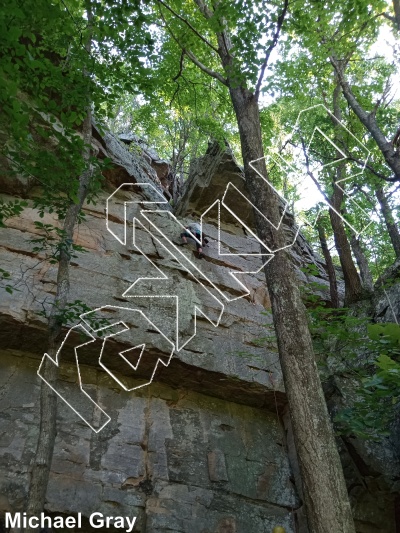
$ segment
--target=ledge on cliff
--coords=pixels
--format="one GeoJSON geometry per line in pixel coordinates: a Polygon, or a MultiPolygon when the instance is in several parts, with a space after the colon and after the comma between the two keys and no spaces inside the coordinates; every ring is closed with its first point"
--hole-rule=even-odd
{"type": "MultiPolygon", "coordinates": [[[[153,228],[149,233],[149,222],[141,218],[141,203],[157,201],[164,190],[151,159],[129,149],[112,133],[102,131],[93,123],[94,148],[98,157],[111,159],[113,167],[104,172],[107,190],[112,191],[124,183],[149,184],[153,186],[120,193],[109,206],[107,214],[110,230],[123,235],[127,202],[131,207],[128,223],[135,216],[145,224],[134,231],[139,246],[118,243],[106,230],[105,209],[108,193],[101,192],[96,206],[85,206],[87,221],[76,232],[76,242],[89,250],[91,254],[80,254],[71,264],[71,301],[80,300],[90,307],[131,305],[134,294],[123,296],[134,281],[147,276],[149,272],[149,260],[167,276],[162,294],[179,294],[181,317],[178,334],[186,338],[197,333],[187,346],[175,354],[170,366],[157,372],[156,378],[177,386],[183,381],[196,390],[207,389],[207,394],[225,397],[237,397],[241,402],[275,409],[271,394],[277,392],[279,406],[283,401],[283,388],[276,347],[273,338],[272,318],[262,314],[270,305],[261,268],[263,260],[256,255],[260,250],[257,241],[246,235],[233,217],[223,220],[219,229],[216,216],[210,211],[204,222],[204,230],[210,240],[205,260],[200,263],[194,259],[191,248],[171,250],[153,228]],[[198,315],[196,333],[194,318],[196,305],[209,317],[217,317],[223,305],[223,314],[217,328],[198,315]],[[239,283],[231,274],[235,272],[240,273],[239,283]]],[[[26,339],[25,345],[39,357],[43,354],[45,320],[37,313],[49,308],[55,285],[55,267],[46,264],[46,255],[33,253],[30,240],[37,232],[34,223],[36,212],[29,207],[19,218],[10,219],[8,229],[0,229],[0,241],[9,270],[18,282],[19,291],[5,297],[0,305],[3,327],[3,347],[17,348],[15,333],[26,339]]],[[[245,192],[242,172],[231,153],[214,144],[210,146],[205,156],[193,163],[185,192],[176,208],[177,219],[159,215],[155,226],[172,242],[179,238],[179,222],[184,225],[198,216],[223,195],[229,181],[245,192]]],[[[291,250],[302,283],[319,283],[321,296],[328,300],[329,286],[323,262],[314,253],[300,234],[291,250]],[[299,268],[311,263],[318,268],[318,277],[305,274],[299,268]]],[[[153,300],[161,294],[157,284],[149,283],[150,299],[133,301],[162,330],[173,336],[177,311],[164,300],[153,300]]],[[[96,364],[96,354],[91,349],[83,359],[84,364],[96,364]]],[[[287,230],[293,237],[296,233],[291,217],[286,217],[284,221],[287,230]]],[[[241,213],[239,205],[240,216],[251,226],[252,212],[241,213]]],[[[46,215],[44,222],[57,223],[53,216],[46,215]]],[[[150,343],[147,335],[140,335],[140,343],[150,343]]],[[[115,372],[125,372],[122,363],[115,366],[115,372]]],[[[171,212],[171,206],[166,202],[162,211],[171,212]]],[[[117,342],[116,353],[127,347],[117,342]]],[[[24,193],[29,197],[29,186],[24,193]]],[[[141,377],[132,372],[132,377],[141,377]]]]}
{"type": "MultiPolygon", "coordinates": [[[[217,141],[209,144],[206,154],[192,162],[188,178],[182,195],[175,208],[176,215],[182,217],[190,217],[198,219],[205,213],[216,200],[222,200],[229,184],[233,185],[238,192],[233,200],[235,213],[251,230],[256,231],[253,212],[246,187],[243,170],[236,160],[231,150],[228,146],[221,147],[217,141]],[[243,201],[240,195],[244,196],[249,202],[243,201]]],[[[296,226],[293,216],[284,209],[283,201],[281,201],[281,213],[284,214],[282,222],[287,239],[287,243],[294,243],[290,248],[292,259],[297,271],[297,275],[301,283],[313,287],[312,291],[326,302],[330,302],[329,287],[329,280],[324,260],[316,253],[296,226]],[[317,276],[307,272],[318,272],[317,276]]],[[[237,235],[246,235],[246,231],[237,218],[225,212],[220,217],[221,227],[230,233],[237,235]]],[[[344,296],[344,284],[340,269],[337,269],[337,276],[339,297],[343,302],[344,296]]],[[[215,210],[207,215],[211,220],[214,212],[213,224],[218,225],[217,211],[215,210]]]]}
{"type": "MultiPolygon", "coordinates": [[[[200,314],[197,319],[197,334],[185,348],[176,353],[169,367],[158,371],[155,378],[177,387],[183,385],[216,396],[275,410],[274,393],[280,407],[285,402],[276,348],[273,342],[265,348],[253,341],[264,336],[266,323],[268,335],[273,335],[271,318],[261,314],[270,305],[261,273],[251,275],[246,272],[259,270],[262,264],[259,257],[237,255],[227,258],[219,255],[219,251],[239,254],[253,250],[255,243],[231,226],[219,233],[213,220],[204,227],[211,241],[207,250],[208,258],[200,264],[194,257],[191,248],[171,251],[148,230],[150,224],[142,219],[143,226],[135,229],[140,248],[132,244],[123,245],[114,239],[106,229],[106,202],[110,192],[123,183],[140,183],[153,185],[118,194],[108,209],[109,227],[116,233],[123,233],[126,202],[133,202],[129,217],[141,217],[140,211],[146,202],[157,200],[164,191],[156,172],[147,160],[135,151],[130,151],[110,132],[103,133],[93,125],[93,145],[98,157],[111,159],[113,167],[105,171],[106,184],[95,206],[84,205],[86,220],[76,231],[75,240],[90,253],[78,254],[71,264],[71,301],[80,300],[90,307],[138,305],[162,328],[172,336],[176,310],[167,300],[154,300],[158,289],[150,283],[149,290],[152,297],[147,302],[129,299],[123,295],[134,281],[149,274],[150,261],[167,275],[165,294],[179,294],[183,318],[178,333],[186,338],[193,334],[195,306],[200,307],[208,317],[217,317],[222,306],[208,290],[214,287],[225,307],[219,326],[215,327],[200,314]],[[197,271],[189,274],[190,264],[195,268],[201,267],[202,285],[196,281],[197,271]],[[241,284],[230,274],[235,271],[242,273],[241,284]]],[[[49,310],[55,290],[56,268],[47,262],[45,252],[34,252],[31,240],[41,233],[34,224],[35,220],[58,225],[56,218],[48,213],[41,220],[31,205],[21,215],[8,221],[8,228],[0,228],[0,245],[4,263],[18,289],[12,295],[5,293],[0,303],[2,350],[19,350],[38,359],[42,357],[46,346],[45,319],[40,313],[49,310]]],[[[173,241],[179,238],[180,229],[171,218],[159,216],[156,226],[173,241]]],[[[98,354],[92,349],[82,356],[83,364],[98,367],[98,354]]],[[[21,177],[25,198],[41,192],[21,177]]],[[[114,368],[117,373],[129,373],[122,362],[114,368]]],[[[129,347],[122,343],[116,343],[116,353],[129,347]]],[[[14,190],[3,183],[3,192],[11,194],[14,190]]],[[[145,343],[149,340],[144,332],[139,341],[145,343]]],[[[170,212],[171,208],[167,202],[162,211],[170,212]]],[[[132,371],[130,377],[141,377],[132,371]]]]}

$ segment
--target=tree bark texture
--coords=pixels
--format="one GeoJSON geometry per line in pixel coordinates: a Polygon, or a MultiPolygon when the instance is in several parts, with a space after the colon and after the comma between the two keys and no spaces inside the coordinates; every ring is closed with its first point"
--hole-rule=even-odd
{"type": "Polygon", "coordinates": [[[325,260],[328,275],[329,279],[331,303],[333,308],[339,308],[340,304],[338,293],[337,284],[336,273],[335,269],[329,249],[327,243],[325,230],[320,220],[317,225],[318,234],[322,252],[325,260]]]}
{"type": "Polygon", "coordinates": [[[337,213],[340,212],[343,196],[343,192],[335,183],[334,187],[335,191],[331,199],[331,203],[337,212],[332,209],[329,209],[329,215],[333,231],[335,244],[339,257],[345,283],[345,306],[355,302],[362,297],[363,291],[360,279],[352,257],[350,244],[346,234],[343,221],[337,213]]]}
{"type": "MultiPolygon", "coordinates": [[[[312,533],[355,533],[354,524],[340,460],[315,360],[306,311],[300,296],[299,285],[288,250],[280,250],[264,269],[271,302],[281,364],[303,483],[303,489],[309,524],[312,533]]],[[[245,89],[230,87],[230,93],[238,122],[247,187],[252,203],[277,226],[280,218],[278,198],[266,184],[261,181],[249,163],[263,156],[263,152],[258,104],[253,94],[245,89]]],[[[271,249],[278,249],[286,244],[283,229],[276,230],[262,217],[255,212],[258,235],[271,249]]],[[[260,160],[257,169],[263,176],[267,176],[265,160],[260,160]]]]}
{"type": "Polygon", "coordinates": [[[337,57],[333,56],[330,59],[331,63],[334,68],[344,96],[350,107],[361,122],[374,139],[386,162],[394,174],[394,178],[388,179],[388,181],[400,181],[400,154],[394,147],[392,143],[388,141],[378,124],[374,113],[367,113],[355,96],[350,85],[346,79],[342,62],[337,57]]]}
{"type": "MultiPolygon", "coordinates": [[[[71,204],[67,210],[63,226],[64,233],[63,237],[65,245],[60,248],[60,256],[58,266],[55,299],[49,319],[48,326],[48,355],[54,360],[61,340],[62,328],[62,315],[68,301],[70,285],[69,274],[71,254],[70,254],[74,231],[80,211],[86,198],[93,171],[90,163],[92,131],[92,114],[89,100],[85,119],[82,128],[84,146],[82,154],[85,165],[85,170],[79,178],[79,183],[76,203],[71,204]]],[[[38,441],[31,471],[30,482],[26,511],[28,516],[38,516],[44,508],[56,436],[57,412],[57,395],[42,379],[40,393],[40,421],[38,441]]],[[[55,384],[58,378],[58,367],[47,361],[43,371],[44,376],[48,383],[55,384]]],[[[93,21],[90,6],[90,0],[87,0],[87,12],[89,24],[93,21]]],[[[27,527],[24,533],[33,533],[39,529],[27,527]]],[[[86,50],[90,53],[91,45],[91,36],[86,45],[86,50]]]]}
{"type": "Polygon", "coordinates": [[[393,0],[393,7],[395,15],[395,22],[397,31],[399,31],[400,33],[400,1],[398,0],[393,0]]]}
{"type": "Polygon", "coordinates": [[[393,216],[391,208],[382,188],[381,188],[374,191],[380,205],[382,215],[385,221],[385,222],[391,242],[395,252],[396,258],[400,257],[400,235],[399,230],[393,216]]]}
{"type": "MultiPolygon", "coordinates": [[[[344,223],[339,213],[341,213],[344,202],[344,190],[335,183],[343,179],[343,173],[345,169],[345,163],[339,163],[333,178],[333,193],[330,199],[330,203],[333,209],[329,209],[329,214],[334,237],[335,244],[339,257],[343,273],[345,284],[345,306],[357,301],[362,297],[363,291],[360,278],[353,260],[350,244],[345,229],[344,223]]],[[[335,142],[342,142],[342,134],[340,125],[342,118],[340,103],[340,85],[338,80],[333,93],[333,114],[336,119],[332,119],[335,131],[335,142]]],[[[342,156],[340,152],[336,150],[336,158],[339,160],[342,156]]]]}
{"type": "Polygon", "coordinates": [[[363,289],[368,292],[372,293],[374,289],[373,279],[368,263],[367,259],[361,246],[360,240],[354,233],[351,238],[351,247],[355,256],[360,273],[363,289]]]}
{"type": "MultiPolygon", "coordinates": [[[[43,510],[44,506],[53,453],[56,434],[57,406],[57,394],[42,380],[40,394],[40,417],[39,436],[31,473],[28,501],[26,510],[28,516],[38,516],[43,510]]],[[[60,316],[67,304],[70,286],[69,280],[70,254],[67,246],[61,248],[57,275],[56,294],[48,325],[48,355],[54,360],[61,340],[62,326],[60,316]]],[[[78,194],[78,203],[70,206],[67,211],[63,227],[66,241],[72,243],[74,230],[78,216],[84,202],[92,172],[89,165],[91,132],[91,113],[89,109],[83,125],[83,135],[85,146],[84,158],[87,164],[87,168],[80,178],[78,194]]],[[[51,364],[46,364],[43,372],[46,380],[53,385],[58,379],[58,366],[51,364]]],[[[37,532],[37,528],[26,528],[25,533],[37,532]]]]}

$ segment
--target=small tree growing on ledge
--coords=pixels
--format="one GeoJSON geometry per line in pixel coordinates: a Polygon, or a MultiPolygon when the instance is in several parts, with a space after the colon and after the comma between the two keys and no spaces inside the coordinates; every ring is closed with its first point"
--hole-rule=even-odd
{"type": "MultiPolygon", "coordinates": [[[[81,154],[83,165],[83,170],[78,180],[76,195],[74,199],[66,208],[65,218],[63,223],[62,242],[59,246],[59,250],[55,298],[48,322],[48,348],[47,352],[52,359],[56,358],[57,351],[61,338],[63,324],[60,316],[66,308],[68,302],[70,289],[69,275],[72,246],[75,228],[79,219],[82,207],[89,193],[94,171],[91,161],[92,119],[89,73],[84,65],[82,73],[86,89],[82,96],[82,106],[85,111],[85,115],[82,126],[83,145],[81,154]]],[[[47,383],[41,382],[40,399],[40,416],[39,437],[32,467],[27,506],[27,516],[38,516],[43,511],[51,466],[56,434],[57,414],[57,395],[46,383],[55,384],[58,378],[58,366],[48,363],[48,359],[43,370],[47,383]]],[[[90,56],[92,44],[92,19],[91,0],[86,1],[86,11],[88,23],[88,31],[85,47],[86,53],[90,56]]],[[[30,533],[38,529],[28,527],[25,532],[30,533]]]]}
{"type": "MultiPolygon", "coordinates": [[[[82,205],[97,193],[100,186],[100,163],[94,159],[92,151],[92,114],[94,108],[97,118],[103,117],[106,99],[111,106],[117,90],[130,89],[133,78],[142,78],[146,69],[139,60],[140,54],[148,54],[153,42],[147,32],[136,32],[144,19],[137,1],[128,5],[106,5],[89,0],[74,2],[70,8],[63,2],[59,4],[41,0],[16,3],[11,0],[6,0],[1,8],[0,31],[3,53],[0,57],[0,100],[1,132],[7,140],[0,146],[0,154],[10,162],[12,168],[40,185],[42,193],[34,198],[33,203],[42,218],[44,212],[55,213],[62,222],[62,228],[37,222],[36,227],[43,230],[45,237],[36,240],[34,251],[43,245],[52,251],[50,261],[57,264],[56,292],[48,323],[48,340],[47,353],[54,358],[60,343],[64,318],[71,306],[68,302],[70,259],[78,248],[73,242],[74,230],[82,218],[82,205]],[[126,70],[121,69],[121,59],[128,50],[132,61],[125,57],[126,70]],[[119,61],[115,56],[116,51],[120,52],[119,61]]],[[[26,513],[37,516],[44,508],[56,433],[57,398],[52,389],[42,382],[40,397],[40,423],[37,447],[33,458],[26,513]]],[[[57,379],[57,365],[51,365],[43,370],[47,381],[53,384],[57,379]]],[[[0,209],[0,221],[14,213],[19,206],[10,204],[0,209]]],[[[8,273],[0,268],[0,283],[9,278],[8,273]]]]}

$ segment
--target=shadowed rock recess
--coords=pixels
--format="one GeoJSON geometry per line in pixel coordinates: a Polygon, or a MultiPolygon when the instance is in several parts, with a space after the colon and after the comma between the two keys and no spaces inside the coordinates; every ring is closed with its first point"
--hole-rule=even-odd
{"type": "MultiPolygon", "coordinates": [[[[173,211],[169,204],[154,205],[166,191],[167,162],[128,148],[109,132],[102,137],[94,126],[95,147],[99,158],[110,157],[115,165],[105,172],[105,184],[96,205],[85,206],[86,219],[76,230],[76,242],[87,250],[71,258],[71,303],[78,299],[91,309],[109,305],[100,317],[111,320],[118,312],[117,307],[136,307],[170,338],[175,339],[176,301],[159,295],[177,295],[179,300],[179,338],[182,343],[197,333],[180,351],[175,352],[168,367],[160,365],[151,385],[127,393],[99,364],[99,341],[78,352],[83,388],[112,419],[100,433],[93,432],[65,403],[59,400],[57,436],[45,508],[49,515],[83,515],[83,530],[92,531],[88,518],[95,511],[110,516],[137,516],[134,531],[145,533],[269,533],[279,524],[289,533],[307,533],[302,507],[298,472],[263,272],[251,274],[262,266],[258,243],[233,216],[221,213],[220,228],[215,207],[204,218],[203,230],[209,240],[202,262],[195,258],[193,245],[176,249],[174,254],[183,254],[181,263],[175,259],[149,219],[174,243],[179,243],[180,226],[170,214],[154,214],[144,219],[140,209],[173,211]],[[109,204],[109,227],[115,234],[123,234],[125,201],[129,220],[127,246],[121,244],[106,230],[106,200],[122,183],[145,184],[121,190],[109,204]],[[129,289],[140,277],[158,276],[154,264],[168,277],[165,281],[146,280],[129,289]],[[188,273],[187,258],[202,272],[188,273]],[[132,217],[140,222],[135,229],[135,246],[132,242],[132,217]],[[198,313],[196,332],[194,328],[195,306],[204,314],[198,313]],[[240,285],[230,272],[241,271],[240,285]],[[218,328],[206,319],[216,321],[223,310],[218,328]],[[195,281],[205,275],[204,287],[195,281]]],[[[44,253],[34,253],[32,240],[42,234],[33,222],[59,224],[51,214],[40,219],[30,204],[19,217],[10,218],[0,232],[1,267],[11,273],[12,294],[0,290],[0,503],[14,511],[24,511],[31,463],[37,441],[39,423],[38,400],[41,383],[36,371],[46,349],[46,319],[55,291],[56,267],[47,261],[44,253]]],[[[191,174],[175,213],[181,225],[196,220],[224,193],[229,181],[245,193],[242,172],[230,152],[211,144],[206,155],[192,164],[191,174]]],[[[155,328],[139,326],[131,317],[135,345],[116,339],[109,341],[114,357],[109,361],[113,373],[128,389],[140,385],[156,357],[168,359],[150,340],[155,328]],[[117,353],[144,343],[148,348],[148,356],[135,372],[117,353]]],[[[354,459],[360,451],[350,450],[345,465],[358,489],[354,502],[359,533],[394,533],[392,500],[378,486],[371,501],[371,486],[363,485],[363,474],[354,459]]],[[[324,264],[300,234],[291,250],[300,281],[329,302],[329,286],[324,264]],[[313,263],[317,276],[304,274],[302,268],[313,263]]],[[[72,347],[84,343],[78,334],[71,334],[64,348],[60,379],[77,406],[81,397],[72,347]]],[[[41,192],[20,176],[12,180],[0,179],[3,200],[21,193],[28,199],[41,192]]],[[[252,212],[237,205],[236,215],[252,228],[252,212]]],[[[289,240],[294,233],[293,221],[287,216],[284,221],[289,240]]]]}

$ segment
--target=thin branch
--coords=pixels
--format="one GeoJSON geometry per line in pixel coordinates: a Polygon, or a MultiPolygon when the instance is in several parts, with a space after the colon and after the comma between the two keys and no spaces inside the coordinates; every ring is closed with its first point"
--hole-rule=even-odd
{"type": "Polygon", "coordinates": [[[394,194],[400,189],[400,185],[397,186],[397,187],[386,196],[387,200],[389,200],[392,196],[394,194]]]}
{"type": "Polygon", "coordinates": [[[358,192],[362,193],[371,205],[373,210],[376,212],[375,205],[376,205],[376,201],[374,201],[368,193],[359,185],[354,185],[352,193],[358,192]]]}
{"type": "Polygon", "coordinates": [[[228,86],[228,82],[221,74],[210,69],[200,62],[196,56],[190,51],[185,49],[185,47],[180,43],[179,39],[175,36],[173,32],[162,13],[160,8],[160,15],[164,23],[165,27],[168,31],[173,40],[174,40],[181,49],[183,54],[187,55],[188,58],[199,68],[208,75],[220,81],[223,85],[228,86]]]}
{"type": "Polygon", "coordinates": [[[376,103],[371,113],[372,116],[375,117],[377,112],[379,108],[387,99],[389,94],[392,87],[390,76],[389,76],[386,82],[385,87],[381,96],[376,102],[376,103]]]}
{"type": "MultiPolygon", "coordinates": [[[[399,180],[393,178],[389,178],[384,174],[377,171],[370,164],[366,164],[364,160],[358,159],[353,156],[349,151],[346,144],[344,142],[340,142],[341,146],[342,146],[348,160],[354,162],[361,167],[365,168],[367,170],[372,174],[379,178],[389,182],[395,182],[399,180]]],[[[336,157],[328,158],[321,153],[317,150],[314,149],[309,151],[314,155],[318,156],[320,159],[317,161],[321,164],[323,164],[323,158],[328,159],[328,161],[333,162],[337,161],[336,157]]]]}
{"type": "MultiPolygon", "coordinates": [[[[177,84],[177,86],[175,90],[169,103],[169,107],[171,108],[174,100],[176,96],[179,92],[180,86],[178,82],[176,82],[177,84]]],[[[174,81],[176,81],[175,79],[174,81]]]]}
{"type": "Polygon", "coordinates": [[[255,91],[255,96],[256,100],[258,100],[261,88],[261,86],[270,57],[270,56],[278,41],[281,29],[287,12],[288,6],[288,0],[285,0],[283,8],[278,18],[275,32],[272,41],[268,47],[266,53],[260,72],[255,91]]]}
{"type": "Polygon", "coordinates": [[[180,68],[178,73],[173,79],[173,81],[177,81],[178,78],[182,75],[184,59],[185,54],[184,50],[182,50],[180,60],[180,68]]]}
{"type": "Polygon", "coordinates": [[[385,56],[373,56],[375,57],[365,58],[366,57],[350,59],[347,61],[352,62],[360,62],[373,61],[381,59],[385,59],[385,56]]]}
{"type": "Polygon", "coordinates": [[[203,64],[198,59],[191,51],[183,49],[185,53],[193,63],[205,73],[221,82],[223,85],[228,86],[228,82],[221,74],[210,69],[203,64]]]}
{"type": "Polygon", "coordinates": [[[79,44],[85,51],[89,56],[91,59],[95,60],[94,56],[92,54],[90,50],[89,52],[87,48],[84,44],[83,41],[83,37],[82,30],[88,27],[87,25],[83,24],[84,25],[79,24],[77,20],[74,17],[68,7],[64,1],[65,0],[61,0],[61,2],[65,9],[67,13],[70,17],[74,23],[78,31],[79,37],[79,44]]]}
{"type": "Polygon", "coordinates": [[[175,11],[167,4],[162,0],[155,0],[158,2],[162,5],[169,11],[177,18],[181,21],[187,26],[188,26],[191,31],[203,42],[215,52],[218,53],[218,49],[213,46],[210,42],[195,29],[190,22],[180,15],[175,11]]]}
{"type": "MultiPolygon", "coordinates": [[[[350,36],[352,36],[351,40],[353,45],[353,51],[356,50],[359,43],[359,39],[362,38],[365,33],[365,30],[371,22],[383,15],[379,13],[369,18],[359,26],[346,32],[344,32],[335,40],[339,43],[342,39],[346,39],[350,36]],[[356,37],[352,37],[354,33],[356,33],[356,37]]],[[[340,31],[340,25],[334,33],[333,36],[336,37],[340,31]]]]}
{"type": "Polygon", "coordinates": [[[330,201],[327,197],[320,184],[310,169],[309,159],[306,148],[304,139],[302,138],[301,137],[301,141],[304,157],[305,157],[307,173],[314,183],[323,197],[325,198],[329,205],[331,205],[330,201]]]}
{"type": "Polygon", "coordinates": [[[386,175],[382,173],[377,171],[371,164],[365,163],[365,160],[359,159],[353,156],[349,150],[347,145],[342,141],[341,144],[342,148],[345,153],[348,160],[356,163],[360,167],[364,168],[370,172],[373,175],[385,181],[394,182],[399,181],[395,178],[390,178],[386,175]]]}
{"type": "Polygon", "coordinates": [[[375,170],[371,165],[367,164],[365,164],[365,161],[357,159],[350,154],[346,154],[348,160],[352,161],[356,163],[361,167],[365,168],[366,169],[372,174],[381,179],[388,181],[390,181],[390,178],[389,178],[383,174],[375,170]]]}
{"type": "Polygon", "coordinates": [[[391,16],[389,13],[385,12],[384,13],[383,11],[382,16],[388,20],[393,23],[396,23],[396,21],[395,17],[391,16]]]}

